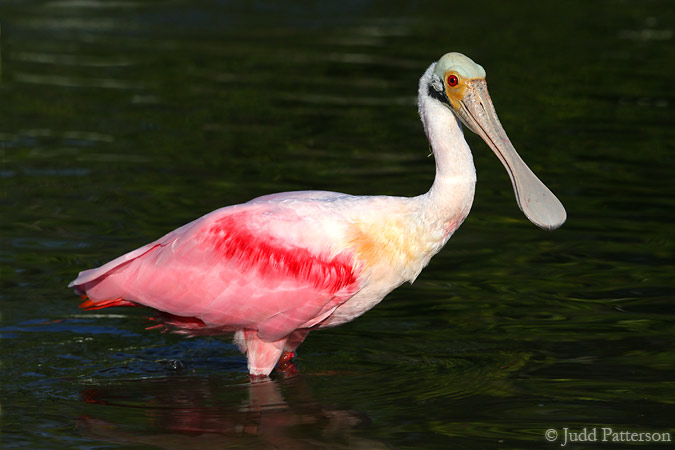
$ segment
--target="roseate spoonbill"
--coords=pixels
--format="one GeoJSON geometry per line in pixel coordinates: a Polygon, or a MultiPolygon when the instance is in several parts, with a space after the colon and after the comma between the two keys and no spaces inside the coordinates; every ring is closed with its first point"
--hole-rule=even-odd
{"type": "Polygon", "coordinates": [[[285,365],[311,330],[339,325],[352,320],[378,304],[391,291],[406,281],[411,283],[467,217],[473,201],[476,177],[472,156],[459,123],[481,136],[501,161],[510,177],[519,207],[533,224],[552,231],[566,220],[566,212],[558,199],[531,171],[516,152],[499,121],[487,90],[484,68],[460,53],[448,53],[427,68],[419,82],[418,109],[436,161],[436,176],[430,191],[417,197],[357,196],[325,191],[300,191],[266,195],[239,205],[221,208],[181,227],[159,239],[96,268],[82,272],[68,285],[84,296],[83,309],[141,305],[161,311],[165,322],[188,334],[234,332],[234,342],[247,356],[251,378],[268,376],[277,364],[285,365]]]}

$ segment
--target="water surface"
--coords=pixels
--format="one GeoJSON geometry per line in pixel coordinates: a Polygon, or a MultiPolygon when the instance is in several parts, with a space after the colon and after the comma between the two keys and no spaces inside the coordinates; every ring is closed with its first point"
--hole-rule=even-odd
{"type": "MultiPolygon", "coordinates": [[[[5,1],[0,7],[2,73],[0,118],[1,178],[2,445],[6,448],[468,448],[554,448],[544,437],[547,430],[611,427],[617,431],[670,433],[675,440],[673,224],[675,208],[673,182],[673,16],[669,2],[578,1],[514,8],[510,2],[372,2],[80,1],[5,1]],[[313,333],[299,349],[297,377],[256,386],[249,385],[245,361],[227,337],[189,338],[146,330],[148,312],[138,308],[81,312],[67,284],[80,270],[97,266],[216,208],[273,192],[300,189],[325,189],[358,194],[417,195],[429,189],[435,171],[414,105],[418,79],[431,62],[449,50],[464,52],[486,68],[491,95],[507,132],[525,160],[565,204],[570,219],[553,234],[536,228],[518,211],[506,172],[482,141],[469,135],[478,171],[477,194],[471,216],[412,286],[402,286],[368,314],[345,326],[313,333]]],[[[569,448],[598,448],[603,443],[575,443],[569,448]]]]}

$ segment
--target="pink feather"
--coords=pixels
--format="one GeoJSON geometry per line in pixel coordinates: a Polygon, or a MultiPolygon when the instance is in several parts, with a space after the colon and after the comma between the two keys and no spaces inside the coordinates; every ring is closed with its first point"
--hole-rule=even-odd
{"type": "MultiPolygon", "coordinates": [[[[292,206],[279,204],[285,200],[299,197],[297,192],[286,196],[281,195],[262,197],[246,204],[219,209],[169,233],[160,239],[124,255],[96,269],[84,271],[70,285],[90,299],[82,305],[86,309],[137,304],[153,308],[173,316],[169,323],[185,330],[199,332],[249,330],[240,344],[244,351],[260,348],[258,357],[268,360],[260,370],[269,373],[280,355],[287,338],[297,330],[314,327],[359,289],[358,274],[353,256],[349,251],[337,252],[330,248],[293,241],[289,236],[302,235],[303,230],[316,225],[311,218],[294,213],[292,206]],[[271,354],[265,345],[272,347],[271,354]]],[[[319,206],[321,201],[309,199],[319,206]]]]}

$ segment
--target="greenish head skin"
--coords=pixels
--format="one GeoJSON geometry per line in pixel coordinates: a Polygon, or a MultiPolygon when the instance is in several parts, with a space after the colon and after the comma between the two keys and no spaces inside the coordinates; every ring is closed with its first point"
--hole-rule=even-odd
{"type": "Polygon", "coordinates": [[[434,71],[435,76],[436,75],[443,80],[445,73],[453,71],[457,73],[462,77],[466,79],[485,78],[486,74],[484,68],[463,54],[455,52],[444,54],[437,62],[434,71]]]}

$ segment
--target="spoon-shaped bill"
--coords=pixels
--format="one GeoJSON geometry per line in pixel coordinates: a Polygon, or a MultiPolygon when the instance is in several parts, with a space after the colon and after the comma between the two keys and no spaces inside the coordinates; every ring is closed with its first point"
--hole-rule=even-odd
{"type": "Polygon", "coordinates": [[[543,229],[552,230],[561,226],[566,221],[566,212],[563,206],[556,196],[542,183],[520,157],[511,143],[499,120],[487,90],[486,82],[482,79],[474,79],[469,82],[459,108],[458,115],[463,123],[482,138],[490,147],[500,160],[508,172],[514,189],[517,202],[521,210],[530,221],[543,229]]]}

